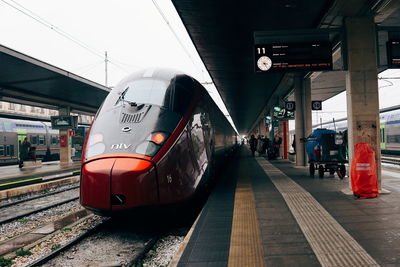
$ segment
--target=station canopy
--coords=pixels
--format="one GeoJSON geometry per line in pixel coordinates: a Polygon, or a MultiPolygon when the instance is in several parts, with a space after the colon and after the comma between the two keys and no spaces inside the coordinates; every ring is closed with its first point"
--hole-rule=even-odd
{"type": "MultiPolygon", "coordinates": [[[[196,48],[211,76],[240,134],[249,133],[257,123],[273,105],[279,103],[279,99],[287,98],[293,89],[293,78],[299,72],[283,72],[255,73],[254,55],[255,37],[258,33],[276,31],[288,31],[292,33],[292,41],[300,43],[305,42],[301,31],[312,29],[338,29],[342,26],[344,18],[350,16],[374,16],[376,24],[391,26],[400,26],[398,22],[399,14],[399,1],[381,0],[376,1],[358,0],[256,0],[252,1],[204,0],[200,1],[190,0],[172,0],[172,1],[196,48]]],[[[337,36],[332,36],[333,45],[332,50],[334,71],[307,72],[300,75],[312,77],[312,100],[325,100],[345,90],[345,72],[342,68],[342,58],[337,36]]]]}
{"type": "Polygon", "coordinates": [[[52,109],[56,109],[64,107],[70,107],[72,111],[81,113],[94,114],[97,110],[109,92],[109,88],[96,83],[46,63],[11,49],[4,46],[0,46],[0,100],[43,107],[52,109]]]}

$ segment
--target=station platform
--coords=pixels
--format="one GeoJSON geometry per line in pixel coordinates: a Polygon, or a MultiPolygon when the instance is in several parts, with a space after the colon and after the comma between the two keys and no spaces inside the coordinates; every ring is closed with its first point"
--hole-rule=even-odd
{"type": "Polygon", "coordinates": [[[341,180],[336,176],[327,176],[323,179],[309,177],[308,168],[296,168],[293,163],[286,160],[269,161],[262,157],[252,157],[249,150],[243,146],[240,151],[229,163],[195,224],[183,243],[185,247],[181,249],[180,258],[175,260],[177,266],[361,266],[400,266],[400,176],[398,171],[383,171],[383,187],[391,192],[373,199],[357,199],[341,192],[350,186],[348,177],[341,180]]]}
{"type": "Polygon", "coordinates": [[[58,161],[52,162],[46,162],[41,165],[41,167],[35,168],[19,168],[18,165],[0,166],[0,190],[7,189],[19,186],[31,184],[40,182],[74,175],[78,175],[80,172],[80,162],[71,163],[71,165],[65,167],[61,167],[58,161]]]}

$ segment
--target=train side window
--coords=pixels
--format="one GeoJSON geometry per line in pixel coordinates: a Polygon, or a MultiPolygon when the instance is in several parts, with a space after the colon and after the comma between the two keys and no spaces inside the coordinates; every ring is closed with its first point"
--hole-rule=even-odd
{"type": "Polygon", "coordinates": [[[31,138],[31,144],[33,145],[37,145],[38,143],[38,136],[32,135],[31,138]]]}
{"type": "Polygon", "coordinates": [[[4,156],[4,145],[0,145],[0,156],[4,156]]]}
{"type": "Polygon", "coordinates": [[[40,135],[38,139],[39,141],[39,145],[45,145],[46,144],[45,139],[46,138],[42,135],[40,135]]]}
{"type": "Polygon", "coordinates": [[[382,128],[381,131],[381,142],[384,143],[385,143],[385,128],[382,128]]]}
{"type": "Polygon", "coordinates": [[[51,136],[51,144],[53,145],[57,145],[58,141],[58,138],[54,136],[51,136]]]}
{"type": "Polygon", "coordinates": [[[12,124],[9,122],[4,122],[4,130],[7,132],[12,132],[12,124]]]}
{"type": "Polygon", "coordinates": [[[10,146],[8,145],[4,146],[6,147],[5,156],[10,156],[10,146]]]}
{"type": "Polygon", "coordinates": [[[387,138],[387,143],[399,143],[400,141],[400,135],[388,135],[387,138]]]}
{"type": "Polygon", "coordinates": [[[185,77],[177,78],[174,91],[173,104],[173,111],[178,113],[182,115],[186,112],[190,105],[192,101],[191,101],[194,95],[193,81],[190,77],[184,76],[185,77]]]}
{"type": "Polygon", "coordinates": [[[14,145],[10,145],[10,156],[14,156],[14,145]]]}

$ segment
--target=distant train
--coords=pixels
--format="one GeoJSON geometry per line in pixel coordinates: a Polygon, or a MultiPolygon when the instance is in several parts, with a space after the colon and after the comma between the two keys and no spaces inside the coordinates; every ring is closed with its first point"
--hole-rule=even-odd
{"type": "MultiPolygon", "coordinates": [[[[382,109],[380,115],[380,135],[381,142],[380,144],[382,154],[400,154],[400,109],[385,111],[388,109],[382,109]]],[[[335,123],[331,122],[326,122],[319,125],[314,125],[313,128],[325,128],[343,132],[343,131],[347,130],[347,118],[336,121],[335,123]]]]}
{"type": "Polygon", "coordinates": [[[194,195],[195,191],[211,177],[210,173],[226,154],[233,150],[238,144],[236,132],[201,84],[191,77],[171,69],[149,69],[131,74],[110,92],[97,114],[91,127],[84,151],[81,173],[80,201],[83,206],[99,214],[111,215],[123,211],[146,207],[183,203],[194,195]]]}
{"type": "MultiPolygon", "coordinates": [[[[0,118],[0,165],[15,164],[19,162],[19,153],[20,145],[26,136],[31,145],[31,146],[36,148],[36,157],[45,160],[58,160],[60,147],[59,140],[59,130],[52,129],[50,122],[34,121],[0,118]]],[[[85,127],[77,130],[78,134],[74,137],[72,142],[75,147],[77,152],[82,149],[84,139],[85,127]]]]}

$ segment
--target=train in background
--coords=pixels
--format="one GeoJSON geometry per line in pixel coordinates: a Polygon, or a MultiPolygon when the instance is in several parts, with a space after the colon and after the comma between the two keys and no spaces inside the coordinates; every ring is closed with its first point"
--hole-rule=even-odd
{"type": "Polygon", "coordinates": [[[85,146],[81,170],[80,202],[85,207],[101,215],[113,215],[117,213],[151,207],[157,207],[185,203],[208,180],[218,164],[222,163],[226,155],[238,146],[238,135],[202,85],[193,78],[180,72],[168,69],[148,69],[132,74],[120,82],[108,95],[94,119],[85,146]]]}
{"type": "MultiPolygon", "coordinates": [[[[36,148],[36,157],[45,161],[55,160],[59,159],[60,142],[59,139],[59,130],[52,129],[50,122],[22,120],[14,119],[0,118],[0,165],[17,164],[19,161],[19,153],[20,145],[26,137],[31,144],[31,146],[36,148]]],[[[76,156],[80,156],[83,146],[84,140],[88,127],[80,126],[75,132],[75,134],[72,138],[72,147],[74,147],[76,152],[76,156]]]]}
{"type": "MultiPolygon", "coordinates": [[[[380,145],[382,154],[400,155],[400,109],[387,108],[380,111],[380,133],[381,141],[380,145]]],[[[347,118],[343,118],[338,120],[334,122],[326,122],[318,125],[314,125],[312,129],[320,128],[324,128],[334,130],[340,132],[344,132],[347,128],[347,118]]]]}

